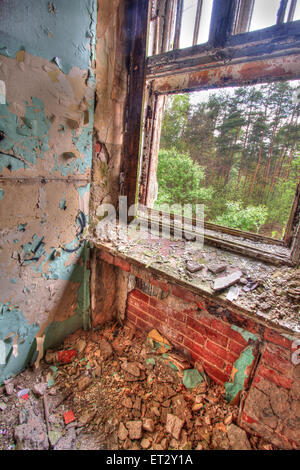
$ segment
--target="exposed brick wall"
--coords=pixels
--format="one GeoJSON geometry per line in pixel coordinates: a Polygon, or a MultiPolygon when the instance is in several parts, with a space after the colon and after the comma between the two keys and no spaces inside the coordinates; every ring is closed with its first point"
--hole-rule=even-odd
{"type": "Polygon", "coordinates": [[[127,307],[127,316],[137,327],[147,331],[155,327],[172,342],[174,346],[191,357],[194,361],[201,360],[208,374],[214,380],[219,383],[223,383],[229,380],[233,365],[247,344],[247,342],[241,334],[231,329],[230,325],[213,317],[208,312],[199,310],[195,303],[180,304],[178,310],[169,306],[170,298],[159,300],[144,293],[135,288],[128,296],[127,307]]]}
{"type": "Polygon", "coordinates": [[[262,435],[276,446],[283,448],[300,448],[300,365],[294,366],[291,360],[293,339],[281,334],[259,321],[242,314],[220,304],[217,298],[209,299],[198,295],[188,289],[162,278],[157,279],[147,269],[139,267],[109,253],[101,252],[101,259],[136,276],[136,287],[128,293],[126,316],[135,326],[147,332],[155,328],[172,343],[175,348],[187,355],[193,361],[200,360],[211,379],[222,384],[233,381],[236,363],[246,349],[251,347],[255,358],[248,368],[244,388],[246,392],[241,415],[241,426],[248,431],[262,435]]]}

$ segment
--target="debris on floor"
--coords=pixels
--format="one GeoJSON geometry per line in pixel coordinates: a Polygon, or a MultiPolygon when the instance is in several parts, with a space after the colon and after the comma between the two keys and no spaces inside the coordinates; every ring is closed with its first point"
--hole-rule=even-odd
{"type": "Polygon", "coordinates": [[[122,326],[115,323],[89,331],[78,330],[67,338],[57,351],[50,351],[46,357],[49,363],[41,359],[39,369],[29,368],[0,387],[0,450],[17,449],[46,449],[61,450],[65,449],[116,450],[121,449],[144,450],[275,449],[262,439],[249,435],[238,426],[239,406],[229,404],[224,398],[225,388],[211,382],[200,363],[192,365],[189,360],[173,349],[172,345],[154,329],[147,336],[129,324],[122,326]]]}

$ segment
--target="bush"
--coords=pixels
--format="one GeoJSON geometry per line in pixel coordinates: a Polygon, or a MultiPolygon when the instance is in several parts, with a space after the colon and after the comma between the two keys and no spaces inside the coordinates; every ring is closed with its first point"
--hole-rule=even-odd
{"type": "Polygon", "coordinates": [[[231,201],[226,203],[227,208],[225,213],[217,217],[215,222],[216,224],[230,227],[247,231],[251,231],[256,230],[257,233],[266,220],[268,215],[268,211],[266,207],[262,205],[256,206],[248,206],[245,208],[242,207],[242,203],[239,201],[235,202],[231,201]]]}

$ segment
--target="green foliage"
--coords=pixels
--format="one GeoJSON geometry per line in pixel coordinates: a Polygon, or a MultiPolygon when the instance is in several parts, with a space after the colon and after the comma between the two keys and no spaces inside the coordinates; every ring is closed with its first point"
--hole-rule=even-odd
{"type": "Polygon", "coordinates": [[[158,173],[159,191],[156,207],[164,203],[171,204],[200,204],[205,202],[205,219],[210,221],[244,230],[255,231],[267,236],[281,236],[288,220],[296,188],[300,178],[300,105],[292,101],[292,96],[298,84],[294,82],[283,81],[261,85],[219,89],[211,93],[205,92],[205,101],[193,101],[190,94],[181,94],[168,97],[162,127],[158,173]]]}
{"type": "Polygon", "coordinates": [[[231,201],[226,203],[227,209],[225,213],[221,215],[216,218],[216,224],[230,227],[247,231],[254,231],[258,232],[260,228],[265,222],[267,218],[268,212],[267,208],[263,205],[257,206],[248,206],[243,209],[241,201],[235,202],[231,201]]]}
{"type": "Polygon", "coordinates": [[[158,186],[159,190],[156,204],[157,208],[163,204],[201,204],[213,197],[213,188],[204,188],[203,183],[205,176],[204,170],[186,154],[179,153],[174,147],[172,150],[160,150],[159,154],[158,169],[157,173],[158,179],[158,186]]]}

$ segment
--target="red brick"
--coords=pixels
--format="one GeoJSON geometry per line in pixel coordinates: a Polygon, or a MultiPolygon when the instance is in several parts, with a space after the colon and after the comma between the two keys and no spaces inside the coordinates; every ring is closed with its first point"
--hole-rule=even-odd
{"type": "Polygon", "coordinates": [[[235,342],[234,340],[229,340],[228,349],[230,351],[235,354],[239,357],[242,352],[245,348],[245,346],[235,342]]]}
{"type": "Polygon", "coordinates": [[[212,320],[208,318],[203,315],[196,314],[196,318],[198,322],[199,321],[202,324],[206,326],[211,327],[212,320]]]}
{"type": "Polygon", "coordinates": [[[191,353],[193,358],[196,356],[198,357],[196,358],[202,357],[202,354],[203,348],[197,344],[186,337],[184,337],[184,341],[183,342],[184,346],[186,346],[191,353]]]}
{"type": "Polygon", "coordinates": [[[196,302],[199,309],[206,311],[206,305],[205,300],[200,297],[197,295],[195,295],[195,302],[196,302]]]}
{"type": "Polygon", "coordinates": [[[228,339],[227,337],[212,329],[207,327],[205,327],[205,333],[208,338],[212,340],[216,343],[225,348],[226,348],[228,343],[228,339]]]}
{"type": "Polygon", "coordinates": [[[164,323],[165,322],[162,322],[158,319],[147,314],[146,312],[140,311],[138,317],[139,318],[141,318],[149,324],[154,328],[154,327],[158,329],[161,328],[164,323]]]}
{"type": "Polygon", "coordinates": [[[200,323],[200,321],[188,317],[187,320],[187,324],[190,328],[195,330],[196,332],[200,332],[202,335],[207,337],[213,340],[218,344],[224,347],[226,347],[228,342],[228,339],[223,335],[217,331],[213,330],[213,329],[208,327],[205,325],[200,323]]]}
{"type": "Polygon", "coordinates": [[[135,314],[133,313],[128,309],[127,310],[126,316],[132,323],[136,324],[137,318],[135,314]]]}
{"type": "Polygon", "coordinates": [[[228,381],[229,377],[230,376],[222,372],[207,362],[205,361],[203,361],[203,363],[205,371],[211,379],[218,383],[223,384],[228,381]]]}
{"type": "Polygon", "coordinates": [[[160,333],[172,342],[173,340],[179,343],[182,343],[183,339],[183,338],[182,334],[181,334],[164,323],[162,323],[160,327],[160,333]]]}
{"type": "Polygon", "coordinates": [[[154,278],[150,278],[150,283],[155,286],[167,292],[169,292],[171,291],[171,287],[170,284],[164,282],[160,280],[158,280],[154,278]]]}
{"type": "Polygon", "coordinates": [[[128,302],[127,300],[128,305],[131,305],[137,308],[142,311],[147,311],[148,307],[148,304],[147,304],[141,300],[137,299],[132,296],[130,297],[128,297],[128,302]]]}
{"type": "Polygon", "coordinates": [[[186,329],[185,325],[182,323],[177,321],[173,318],[168,317],[167,323],[169,326],[175,330],[176,330],[182,334],[184,334],[186,329]]]}
{"type": "Polygon", "coordinates": [[[135,299],[139,299],[146,303],[147,305],[149,302],[149,296],[146,294],[137,289],[135,289],[131,291],[129,295],[131,296],[129,297],[134,297],[135,299]]]}
{"type": "Polygon", "coordinates": [[[264,336],[266,340],[267,340],[273,343],[288,349],[292,348],[291,347],[292,342],[286,338],[282,336],[273,330],[269,329],[270,328],[265,328],[264,336]]]}
{"type": "MultiPolygon", "coordinates": [[[[186,319],[187,319],[186,315],[183,313],[175,310],[169,309],[167,311],[167,315],[171,318],[173,318],[178,321],[184,324],[186,323],[186,319]]],[[[181,326],[184,327],[184,325],[181,326]]]]}
{"type": "Polygon", "coordinates": [[[195,331],[204,335],[206,334],[206,327],[197,320],[188,316],[187,318],[187,322],[186,323],[189,328],[195,330],[195,331]]]}
{"type": "Polygon", "coordinates": [[[195,298],[194,294],[190,291],[179,286],[175,285],[173,285],[171,291],[174,296],[179,297],[188,302],[194,302],[195,298]]]}
{"type": "Polygon", "coordinates": [[[225,368],[225,374],[228,374],[228,376],[231,376],[232,371],[233,367],[233,365],[231,364],[227,364],[225,368]]]}
{"type": "Polygon", "coordinates": [[[167,322],[168,321],[168,317],[162,312],[150,306],[147,307],[147,312],[152,316],[158,319],[163,322],[167,322]]]}
{"type": "Polygon", "coordinates": [[[228,323],[228,325],[218,320],[213,319],[212,323],[212,327],[213,327],[218,331],[219,331],[225,335],[236,341],[240,344],[245,346],[248,344],[247,342],[240,333],[232,329],[228,323]]]}
{"type": "Polygon", "coordinates": [[[215,343],[214,343],[209,340],[207,340],[206,344],[206,348],[212,352],[216,354],[222,358],[226,361],[231,363],[232,365],[236,361],[238,357],[236,354],[234,355],[226,350],[215,343]]]}
{"type": "Polygon", "coordinates": [[[248,331],[254,334],[260,334],[261,327],[262,326],[257,323],[256,323],[251,320],[247,319],[247,331],[248,331]]]}
{"type": "Polygon", "coordinates": [[[277,355],[271,352],[267,349],[266,349],[263,354],[262,359],[263,362],[267,365],[276,370],[280,372],[281,374],[290,376],[292,373],[293,367],[292,363],[286,360],[281,356],[283,355],[277,355]]]}
{"type": "Polygon", "coordinates": [[[130,272],[131,268],[131,266],[128,262],[121,258],[117,257],[116,257],[114,262],[115,266],[119,267],[120,268],[125,271],[130,272]]]}
{"type": "Polygon", "coordinates": [[[186,328],[184,332],[182,333],[188,338],[200,345],[204,345],[205,341],[205,337],[196,331],[189,328],[186,328]]]}
{"type": "Polygon", "coordinates": [[[100,259],[105,262],[109,264],[114,264],[114,256],[113,256],[109,253],[103,250],[100,253],[100,259]]]}
{"type": "Polygon", "coordinates": [[[204,359],[208,362],[217,367],[218,369],[223,370],[225,366],[225,362],[220,358],[216,355],[207,350],[208,349],[203,348],[202,355],[203,359],[204,359]]]}
{"type": "Polygon", "coordinates": [[[149,324],[142,320],[143,319],[138,318],[136,324],[136,326],[144,331],[149,332],[153,327],[153,326],[149,324]]]}
{"type": "Polygon", "coordinates": [[[274,371],[261,365],[260,365],[258,370],[257,373],[266,379],[271,381],[277,385],[277,386],[282,387],[288,389],[290,389],[292,385],[292,380],[288,378],[281,376],[274,371]]]}

